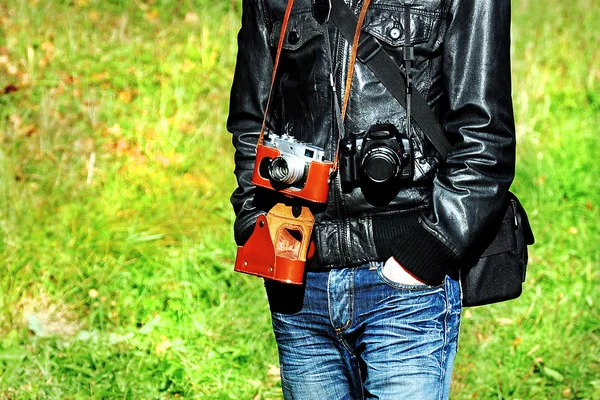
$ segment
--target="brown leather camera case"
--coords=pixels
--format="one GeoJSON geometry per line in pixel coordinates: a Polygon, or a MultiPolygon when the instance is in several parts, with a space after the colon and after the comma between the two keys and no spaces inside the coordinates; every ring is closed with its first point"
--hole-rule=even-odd
{"type": "Polygon", "coordinates": [[[238,247],[234,271],[245,273],[292,284],[303,284],[304,268],[308,251],[314,218],[308,207],[302,207],[299,215],[295,217],[292,207],[280,203],[274,206],[267,215],[259,215],[253,233],[245,245],[238,247]]]}

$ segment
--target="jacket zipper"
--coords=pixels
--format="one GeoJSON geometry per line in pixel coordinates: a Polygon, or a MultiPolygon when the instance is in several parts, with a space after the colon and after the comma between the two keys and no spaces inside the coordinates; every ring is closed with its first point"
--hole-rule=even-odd
{"type": "MultiPolygon", "coordinates": [[[[337,214],[341,223],[342,232],[337,232],[340,238],[341,244],[340,248],[341,252],[341,257],[346,263],[353,262],[349,256],[350,252],[349,245],[351,242],[349,223],[346,217],[346,212],[343,200],[343,195],[341,187],[341,182],[338,178],[339,172],[333,182],[334,186],[335,206],[337,214]]],[[[337,69],[335,85],[338,97],[343,100],[343,94],[342,90],[343,86],[344,78],[347,73],[347,61],[344,56],[344,50],[345,46],[338,30],[336,31],[335,40],[335,46],[336,52],[334,56],[334,65],[337,69]]],[[[350,0],[349,6],[352,8],[352,0],[350,0]]]]}

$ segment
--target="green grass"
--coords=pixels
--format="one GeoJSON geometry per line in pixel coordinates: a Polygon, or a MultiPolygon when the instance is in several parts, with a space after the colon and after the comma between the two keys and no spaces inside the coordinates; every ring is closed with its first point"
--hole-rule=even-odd
{"type": "MultiPolygon", "coordinates": [[[[72,1],[5,0],[0,6],[0,269],[0,399],[143,398],[277,399],[281,397],[276,373],[277,357],[261,281],[231,272],[235,251],[231,230],[233,215],[227,198],[235,186],[230,138],[224,127],[236,50],[235,41],[240,15],[240,2],[76,0],[72,1]]],[[[600,13],[592,0],[538,3],[521,0],[513,2],[513,87],[519,137],[518,175],[513,188],[528,209],[536,234],[525,291],[520,300],[469,310],[464,315],[453,389],[453,399],[600,399],[600,318],[599,305],[600,225],[600,58],[597,29],[600,13]]]]}

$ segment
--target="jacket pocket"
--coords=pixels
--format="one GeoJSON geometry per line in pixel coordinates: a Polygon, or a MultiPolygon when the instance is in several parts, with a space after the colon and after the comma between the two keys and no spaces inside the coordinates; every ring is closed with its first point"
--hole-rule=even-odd
{"type": "MultiPolygon", "coordinates": [[[[285,38],[283,44],[283,49],[289,51],[295,51],[301,48],[308,42],[317,37],[323,35],[323,26],[321,25],[315,20],[310,12],[303,12],[305,13],[291,14],[285,34],[285,38]]],[[[279,42],[281,31],[283,21],[278,21],[274,23],[270,38],[270,45],[276,48],[279,42]]]]}
{"type": "MultiPolygon", "coordinates": [[[[386,2],[372,4],[366,16],[363,29],[384,44],[388,46],[388,50],[406,45],[406,30],[404,5],[400,1],[396,2],[391,2],[386,2]]],[[[414,45],[418,49],[426,49],[433,51],[434,47],[438,41],[437,35],[433,34],[437,29],[441,20],[441,12],[438,4],[438,9],[426,8],[419,5],[413,5],[410,9],[410,13],[409,44],[414,45]]]]}

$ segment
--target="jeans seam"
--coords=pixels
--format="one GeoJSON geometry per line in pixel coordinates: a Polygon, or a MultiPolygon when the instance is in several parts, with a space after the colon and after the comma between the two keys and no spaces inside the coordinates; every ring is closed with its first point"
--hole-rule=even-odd
{"type": "Polygon", "coordinates": [[[332,303],[330,286],[332,270],[329,274],[327,283],[328,301],[328,310],[330,318],[330,322],[336,334],[337,339],[341,345],[348,353],[353,362],[359,377],[359,382],[361,389],[361,400],[365,400],[364,393],[362,374],[360,370],[360,364],[358,357],[355,353],[353,348],[348,344],[344,337],[344,331],[350,327],[354,319],[355,285],[355,273],[356,269],[352,269],[350,277],[349,299],[348,303],[349,311],[349,317],[345,324],[341,328],[336,328],[333,320],[332,311],[332,303]]]}
{"type": "Polygon", "coordinates": [[[355,275],[356,269],[352,269],[350,277],[350,287],[349,294],[350,298],[348,303],[349,309],[349,314],[347,323],[342,329],[346,330],[347,329],[351,326],[354,319],[354,312],[355,306],[354,308],[355,298],[355,275]]]}
{"type": "Polygon", "coordinates": [[[444,338],[443,343],[440,360],[440,377],[438,393],[438,399],[443,400],[444,392],[443,385],[444,385],[446,370],[445,366],[446,362],[447,351],[448,341],[448,319],[451,311],[449,295],[448,279],[447,276],[444,280],[444,295],[445,305],[443,337],[444,338]]]}
{"type": "Polygon", "coordinates": [[[328,275],[327,284],[327,297],[328,301],[327,308],[328,306],[329,321],[335,333],[337,330],[334,323],[334,320],[332,312],[332,308],[331,289],[331,276],[333,271],[329,271],[328,275]]]}
{"type": "Polygon", "coordinates": [[[361,390],[361,400],[365,400],[365,396],[364,381],[362,375],[361,369],[360,367],[360,363],[357,356],[357,358],[355,358],[356,362],[356,369],[359,377],[359,381],[361,390]]]}
{"type": "MultiPolygon", "coordinates": [[[[460,281],[458,281],[459,299],[459,304],[458,306],[460,310],[458,314],[458,320],[457,329],[456,327],[457,334],[460,334],[460,330],[462,322],[461,313],[462,313],[462,309],[463,295],[462,286],[460,281]]],[[[456,354],[459,351],[460,335],[457,339],[456,354]]]]}
{"type": "Polygon", "coordinates": [[[355,364],[353,367],[355,367],[358,374],[361,391],[361,400],[365,400],[364,389],[364,383],[361,372],[360,368],[360,364],[359,357],[347,342],[343,336],[343,333],[339,332],[336,332],[336,336],[338,340],[342,345],[343,349],[347,351],[351,359],[355,364]]]}
{"type": "Polygon", "coordinates": [[[327,286],[327,292],[328,304],[327,304],[329,316],[330,323],[333,329],[337,333],[341,333],[345,330],[350,326],[353,319],[354,286],[354,275],[352,275],[351,293],[349,294],[353,297],[349,303],[350,305],[350,314],[348,319],[344,325],[338,328],[335,325],[334,317],[332,311],[332,304],[333,302],[331,296],[331,275],[336,270],[331,270],[328,275],[327,286]]]}

